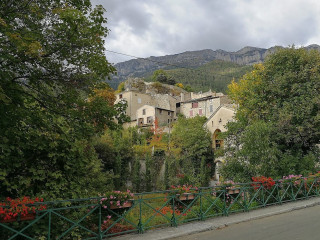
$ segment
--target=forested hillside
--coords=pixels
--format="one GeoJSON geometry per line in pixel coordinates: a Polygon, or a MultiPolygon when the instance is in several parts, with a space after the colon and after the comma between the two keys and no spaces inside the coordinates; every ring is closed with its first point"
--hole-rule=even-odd
{"type": "Polygon", "coordinates": [[[215,60],[192,71],[185,69],[176,69],[168,70],[168,75],[172,76],[177,82],[181,82],[185,85],[189,85],[196,91],[207,91],[209,88],[218,92],[225,92],[228,86],[233,78],[238,79],[244,75],[247,72],[252,70],[252,66],[235,64],[236,63],[227,62],[220,60],[215,60]]]}
{"type": "MultiPolygon", "coordinates": [[[[221,60],[215,60],[211,62],[197,68],[191,69],[183,68],[179,68],[175,69],[165,70],[169,77],[173,78],[177,82],[181,83],[185,86],[189,84],[194,91],[207,91],[211,89],[218,92],[226,92],[227,86],[234,78],[236,81],[240,78],[247,72],[252,70],[252,65],[241,65],[234,63],[221,60]]],[[[152,81],[151,75],[145,77],[145,81],[152,81]]]]}

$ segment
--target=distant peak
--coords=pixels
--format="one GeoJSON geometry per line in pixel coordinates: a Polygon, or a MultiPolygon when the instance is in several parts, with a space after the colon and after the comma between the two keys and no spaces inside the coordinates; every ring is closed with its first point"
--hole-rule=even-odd
{"type": "Polygon", "coordinates": [[[245,46],[245,47],[237,51],[236,53],[240,53],[240,54],[251,51],[256,50],[260,51],[261,50],[267,50],[263,48],[254,47],[250,46],[245,46]]]}
{"type": "Polygon", "coordinates": [[[313,49],[319,49],[320,47],[320,46],[316,44],[312,44],[310,45],[309,45],[305,48],[313,48],[311,49],[315,48],[313,49]]]}

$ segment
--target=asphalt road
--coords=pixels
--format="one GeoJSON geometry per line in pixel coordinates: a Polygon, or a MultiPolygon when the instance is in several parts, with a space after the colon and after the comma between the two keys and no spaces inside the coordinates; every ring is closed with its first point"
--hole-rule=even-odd
{"type": "Polygon", "coordinates": [[[320,240],[320,205],[302,209],[260,219],[240,223],[214,230],[190,235],[171,239],[175,240],[206,240],[210,239],[225,240],[298,240],[320,240]]]}

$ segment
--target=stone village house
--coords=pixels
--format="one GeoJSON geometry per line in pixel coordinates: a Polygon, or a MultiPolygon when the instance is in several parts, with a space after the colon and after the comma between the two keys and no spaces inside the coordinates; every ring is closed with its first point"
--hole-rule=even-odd
{"type": "MultiPolygon", "coordinates": [[[[213,149],[217,150],[219,149],[223,149],[224,145],[223,141],[219,136],[220,132],[224,132],[227,130],[225,127],[227,123],[234,120],[234,118],[236,107],[234,104],[223,104],[218,107],[207,120],[204,125],[205,129],[206,127],[212,135],[212,139],[213,149]]],[[[219,180],[219,168],[223,162],[225,157],[221,156],[215,159],[216,166],[215,173],[215,178],[218,182],[219,180]]]]}

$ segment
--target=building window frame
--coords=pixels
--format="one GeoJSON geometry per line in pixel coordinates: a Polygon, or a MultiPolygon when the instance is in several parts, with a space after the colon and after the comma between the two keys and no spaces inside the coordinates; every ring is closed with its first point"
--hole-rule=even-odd
{"type": "Polygon", "coordinates": [[[198,102],[193,102],[192,104],[192,108],[198,108],[199,105],[198,102]]]}

